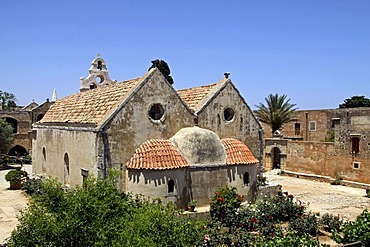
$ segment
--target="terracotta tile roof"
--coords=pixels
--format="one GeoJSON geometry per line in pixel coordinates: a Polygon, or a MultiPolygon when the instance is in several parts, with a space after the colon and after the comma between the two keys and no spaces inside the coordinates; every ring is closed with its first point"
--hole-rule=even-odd
{"type": "Polygon", "coordinates": [[[168,140],[157,139],[153,139],[143,143],[140,147],[136,149],[135,153],[127,164],[127,168],[132,169],[141,169],[160,170],[181,168],[185,167],[189,167],[189,165],[182,155],[172,143],[172,142],[168,140]]]}
{"type": "Polygon", "coordinates": [[[188,106],[191,110],[196,111],[201,107],[203,102],[205,102],[206,96],[219,84],[217,83],[214,84],[201,86],[200,87],[188,88],[189,89],[176,90],[179,95],[188,106]]]}
{"type": "Polygon", "coordinates": [[[255,164],[259,162],[253,155],[249,148],[242,142],[238,140],[230,138],[225,138],[227,139],[222,139],[221,141],[224,146],[226,150],[227,158],[226,156],[226,161],[227,165],[251,164],[255,164]]]}
{"type": "Polygon", "coordinates": [[[104,86],[91,90],[78,93],[68,96],[57,101],[53,105],[40,122],[43,123],[83,123],[98,124],[102,122],[105,118],[123,99],[134,86],[138,83],[141,78],[134,79],[104,86]]]}

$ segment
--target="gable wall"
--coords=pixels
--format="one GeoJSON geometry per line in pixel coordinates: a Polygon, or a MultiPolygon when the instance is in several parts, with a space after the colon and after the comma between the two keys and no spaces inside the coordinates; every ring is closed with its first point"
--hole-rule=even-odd
{"type": "Polygon", "coordinates": [[[234,138],[240,140],[248,146],[256,158],[260,157],[259,150],[259,125],[253,114],[235,89],[229,82],[225,88],[221,91],[203,111],[198,114],[198,119],[199,127],[205,128],[211,130],[219,135],[220,138],[234,138]],[[224,118],[224,109],[230,107],[235,111],[234,119],[227,123],[224,118]]]}
{"type": "Polygon", "coordinates": [[[108,127],[107,134],[108,132],[109,145],[111,161],[111,165],[125,165],[132,156],[137,148],[144,142],[150,139],[168,139],[178,132],[181,128],[194,126],[194,117],[183,104],[176,93],[169,84],[165,82],[163,76],[157,71],[131,99],[126,104],[114,118],[108,127]],[[160,103],[165,109],[165,117],[163,121],[154,121],[149,117],[148,112],[153,103],[160,103]]]}

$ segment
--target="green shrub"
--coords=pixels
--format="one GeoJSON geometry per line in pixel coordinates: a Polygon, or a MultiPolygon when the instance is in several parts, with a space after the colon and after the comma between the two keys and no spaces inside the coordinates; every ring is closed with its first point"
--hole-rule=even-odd
{"type": "Polygon", "coordinates": [[[339,231],[342,225],[343,225],[343,221],[341,220],[339,216],[336,216],[332,214],[326,213],[321,217],[320,222],[319,220],[320,225],[324,226],[325,230],[329,231],[330,232],[335,232],[339,231]]]}
{"type": "Polygon", "coordinates": [[[342,182],[341,181],[343,180],[343,176],[342,175],[338,175],[336,179],[330,182],[331,185],[341,185],[342,182]]]}
{"type": "Polygon", "coordinates": [[[9,184],[16,184],[20,182],[21,182],[28,177],[28,173],[24,170],[22,170],[19,168],[11,170],[5,175],[5,180],[9,182],[11,183],[9,184]]]}
{"type": "Polygon", "coordinates": [[[332,237],[337,243],[345,244],[354,242],[361,241],[361,246],[370,246],[370,214],[369,212],[366,208],[356,219],[354,222],[350,221],[344,224],[343,227],[342,231],[338,232],[335,232],[332,237]]]}
{"type": "Polygon", "coordinates": [[[159,200],[147,201],[140,197],[122,193],[116,189],[116,180],[112,179],[99,180],[88,178],[83,189],[79,187],[68,191],[63,190],[62,185],[51,179],[46,179],[41,182],[42,194],[35,193],[27,209],[19,217],[19,224],[8,240],[8,246],[142,246],[193,246],[203,238],[205,233],[204,222],[197,220],[191,220],[187,217],[181,216],[172,204],[163,205],[159,200]]]}
{"type": "Polygon", "coordinates": [[[297,233],[297,235],[301,236],[306,235],[308,234],[312,236],[316,236],[318,231],[318,220],[315,214],[309,214],[307,215],[303,215],[302,217],[293,219],[289,224],[289,228],[297,233]]]}
{"type": "Polygon", "coordinates": [[[42,187],[42,178],[40,178],[36,177],[38,178],[33,178],[29,179],[29,178],[25,181],[24,182],[22,186],[22,190],[24,190],[27,194],[32,195],[37,194],[41,195],[44,194],[44,191],[42,187]]]}
{"type": "Polygon", "coordinates": [[[216,191],[214,196],[212,197],[210,205],[210,213],[212,217],[218,219],[218,220],[222,220],[231,214],[235,214],[235,213],[240,206],[242,201],[243,201],[243,196],[238,194],[236,188],[234,187],[224,187],[216,191]]]}
{"type": "Polygon", "coordinates": [[[23,158],[23,163],[27,164],[31,164],[32,162],[32,158],[29,154],[27,155],[23,158]]]}

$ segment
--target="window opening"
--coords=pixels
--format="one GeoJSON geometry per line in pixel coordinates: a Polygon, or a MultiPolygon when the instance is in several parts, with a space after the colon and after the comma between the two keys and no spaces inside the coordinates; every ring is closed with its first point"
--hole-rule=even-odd
{"type": "Polygon", "coordinates": [[[38,116],[37,114],[36,121],[40,121],[44,116],[44,114],[39,114],[38,116]]]}
{"type": "Polygon", "coordinates": [[[16,119],[7,117],[2,119],[6,120],[4,121],[7,122],[13,129],[13,133],[18,133],[18,121],[16,119]]]}
{"type": "Polygon", "coordinates": [[[294,125],[295,129],[295,134],[296,136],[300,135],[300,130],[301,132],[300,127],[300,123],[295,123],[295,127],[294,125]]]}
{"type": "Polygon", "coordinates": [[[359,144],[360,138],[358,137],[352,137],[352,153],[359,153],[359,144]]]}
{"type": "Polygon", "coordinates": [[[316,122],[314,121],[310,121],[309,124],[309,131],[316,131],[316,122]]]}
{"type": "Polygon", "coordinates": [[[247,186],[249,186],[250,180],[249,173],[247,172],[246,171],[243,175],[243,184],[247,186]]]}
{"type": "Polygon", "coordinates": [[[102,61],[98,61],[97,68],[97,69],[102,70],[102,61]]]}
{"type": "Polygon", "coordinates": [[[168,182],[168,193],[174,193],[175,191],[175,183],[173,179],[170,179],[168,182]]]}
{"type": "Polygon", "coordinates": [[[360,169],[360,163],[358,162],[354,162],[353,164],[353,168],[356,169],[360,169]]]}
{"type": "Polygon", "coordinates": [[[243,118],[241,114],[240,117],[240,125],[239,130],[242,131],[243,131],[243,118]]]}
{"type": "Polygon", "coordinates": [[[234,116],[234,110],[231,108],[226,108],[224,111],[224,117],[225,121],[229,122],[229,121],[233,120],[234,116]]]}
{"type": "Polygon", "coordinates": [[[66,184],[70,184],[70,168],[69,157],[67,153],[65,153],[64,158],[64,183],[66,184]]]}
{"type": "Polygon", "coordinates": [[[157,104],[153,104],[150,109],[149,112],[149,116],[154,120],[160,120],[164,114],[164,109],[162,105],[158,103],[157,104]]]}

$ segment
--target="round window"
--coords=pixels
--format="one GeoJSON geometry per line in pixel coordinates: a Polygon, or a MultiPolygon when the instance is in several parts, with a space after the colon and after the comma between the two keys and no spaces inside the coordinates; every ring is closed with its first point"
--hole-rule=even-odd
{"type": "Polygon", "coordinates": [[[159,120],[163,117],[164,113],[164,109],[162,105],[158,103],[152,105],[149,111],[149,115],[151,119],[155,120],[159,120]]]}
{"type": "Polygon", "coordinates": [[[104,81],[104,77],[102,75],[98,75],[98,77],[97,75],[95,79],[97,83],[102,83],[104,81]]]}
{"type": "Polygon", "coordinates": [[[231,121],[234,117],[234,110],[231,108],[226,108],[224,111],[224,117],[225,121],[231,121]]]}

